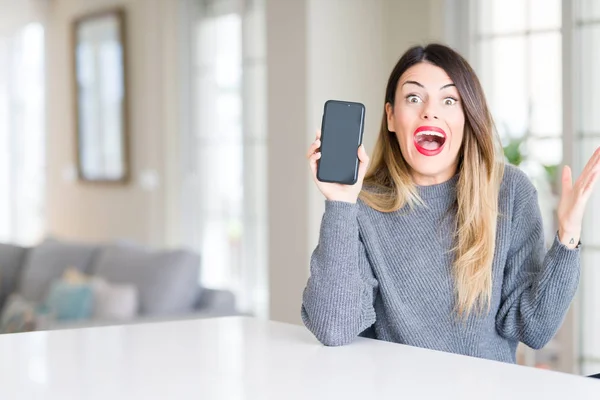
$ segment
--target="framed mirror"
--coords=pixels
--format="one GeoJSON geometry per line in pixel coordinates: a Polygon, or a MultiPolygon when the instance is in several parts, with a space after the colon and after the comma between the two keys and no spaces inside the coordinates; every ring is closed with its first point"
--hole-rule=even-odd
{"type": "Polygon", "coordinates": [[[72,31],[74,70],[73,77],[75,92],[74,96],[75,110],[76,154],[78,177],[83,182],[127,183],[129,177],[127,95],[125,29],[125,13],[121,8],[80,17],[73,22],[72,31]]]}

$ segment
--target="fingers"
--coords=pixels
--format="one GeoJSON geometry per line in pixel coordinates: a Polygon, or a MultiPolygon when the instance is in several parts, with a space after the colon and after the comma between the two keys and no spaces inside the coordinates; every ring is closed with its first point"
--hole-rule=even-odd
{"type": "Polygon", "coordinates": [[[369,162],[369,158],[364,147],[364,145],[360,145],[358,151],[358,156],[360,161],[359,168],[359,177],[360,179],[364,178],[365,175],[368,167],[369,162]]]}
{"type": "Polygon", "coordinates": [[[310,159],[320,147],[321,143],[319,139],[316,139],[315,142],[313,142],[309,148],[308,153],[307,151],[306,158],[309,159],[310,159]]]}
{"type": "Polygon", "coordinates": [[[317,167],[317,162],[321,157],[321,152],[319,151],[321,144],[320,138],[321,134],[321,130],[317,130],[316,137],[315,141],[311,144],[305,157],[309,160],[309,164],[314,178],[316,177],[317,167]]]}
{"type": "Polygon", "coordinates": [[[592,156],[585,166],[577,182],[578,190],[581,192],[587,191],[591,187],[593,187],[594,181],[594,177],[600,169],[600,146],[593,154],[592,156]]]}
{"type": "Polygon", "coordinates": [[[600,147],[598,147],[589,162],[590,166],[590,173],[592,174],[598,172],[600,169],[600,147]]]}
{"type": "Polygon", "coordinates": [[[572,174],[571,169],[570,167],[566,165],[563,169],[562,174],[562,191],[563,195],[571,190],[573,186],[572,181],[572,174]]]}
{"type": "Polygon", "coordinates": [[[591,165],[585,180],[583,183],[583,190],[584,194],[589,196],[600,175],[600,148],[598,148],[595,153],[595,156],[591,157],[596,160],[592,163],[590,159],[591,165]]]}
{"type": "Polygon", "coordinates": [[[596,166],[600,163],[600,147],[598,147],[595,151],[590,160],[588,163],[591,167],[592,168],[596,166]]]}
{"type": "Polygon", "coordinates": [[[599,176],[600,176],[600,172],[596,171],[592,173],[591,172],[589,180],[585,183],[584,190],[584,192],[587,194],[591,193],[592,190],[597,181],[599,176]]]}
{"type": "Polygon", "coordinates": [[[360,145],[358,149],[358,156],[361,163],[368,163],[369,159],[369,158],[364,147],[364,145],[360,145]]]}
{"type": "Polygon", "coordinates": [[[587,176],[598,164],[600,161],[600,146],[592,155],[587,163],[584,168],[581,175],[583,177],[587,176]]]}
{"type": "Polygon", "coordinates": [[[309,161],[311,170],[313,173],[313,175],[316,175],[317,167],[317,161],[321,158],[321,154],[320,152],[316,152],[309,157],[309,161]]]}

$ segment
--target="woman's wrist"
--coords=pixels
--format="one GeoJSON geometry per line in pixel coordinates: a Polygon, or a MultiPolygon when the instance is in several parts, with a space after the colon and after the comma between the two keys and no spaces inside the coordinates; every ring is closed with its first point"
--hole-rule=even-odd
{"type": "Polygon", "coordinates": [[[351,199],[327,199],[328,201],[333,202],[340,202],[352,204],[356,204],[356,200],[352,201],[351,199]]]}
{"type": "Polygon", "coordinates": [[[356,204],[357,200],[357,197],[353,195],[342,195],[338,194],[336,195],[327,197],[327,201],[342,202],[356,204]]]}
{"type": "Polygon", "coordinates": [[[574,230],[567,230],[559,227],[558,233],[558,237],[560,242],[568,248],[573,249],[577,248],[580,244],[580,231],[574,230]]]}

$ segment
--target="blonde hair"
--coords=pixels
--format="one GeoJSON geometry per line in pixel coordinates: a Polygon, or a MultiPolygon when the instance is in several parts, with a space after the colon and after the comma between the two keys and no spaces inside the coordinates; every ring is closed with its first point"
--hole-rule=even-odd
{"type": "MultiPolygon", "coordinates": [[[[459,152],[458,169],[456,222],[453,252],[453,274],[456,297],[456,313],[465,318],[475,310],[481,313],[489,309],[492,296],[492,266],[494,254],[498,211],[498,196],[504,170],[504,162],[499,141],[479,80],[464,58],[444,45],[432,44],[424,48],[418,46],[410,49],[404,54],[392,72],[386,89],[386,103],[393,105],[399,79],[408,68],[420,62],[429,62],[445,70],[456,86],[462,100],[465,123],[463,143],[459,152]]],[[[407,205],[412,208],[424,204],[411,177],[409,166],[403,157],[395,134],[388,130],[386,113],[384,109],[379,136],[371,158],[371,165],[364,181],[364,189],[360,195],[361,200],[374,209],[383,212],[394,212],[407,205]]]]}

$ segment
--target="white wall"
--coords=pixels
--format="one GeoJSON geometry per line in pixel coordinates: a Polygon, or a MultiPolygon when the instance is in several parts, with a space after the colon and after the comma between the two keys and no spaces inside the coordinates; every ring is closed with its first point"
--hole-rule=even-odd
{"type": "Polygon", "coordinates": [[[386,63],[390,73],[393,67],[400,57],[409,47],[435,41],[445,41],[444,32],[445,23],[444,18],[446,7],[446,0],[424,0],[420,1],[400,0],[384,0],[385,43],[386,63]]]}
{"type": "Polygon", "coordinates": [[[307,133],[309,129],[307,121],[307,31],[306,10],[307,4],[305,0],[266,0],[267,47],[268,151],[268,207],[269,313],[271,319],[288,322],[300,322],[300,299],[307,276],[308,255],[307,251],[308,231],[308,182],[306,178],[307,165],[303,156],[307,133]]]}
{"type": "Polygon", "coordinates": [[[17,1],[11,0],[0,0],[0,36],[11,35],[17,30],[21,28],[26,24],[32,22],[38,22],[43,21],[48,7],[48,3],[43,1],[35,0],[21,0],[17,1]]]}

